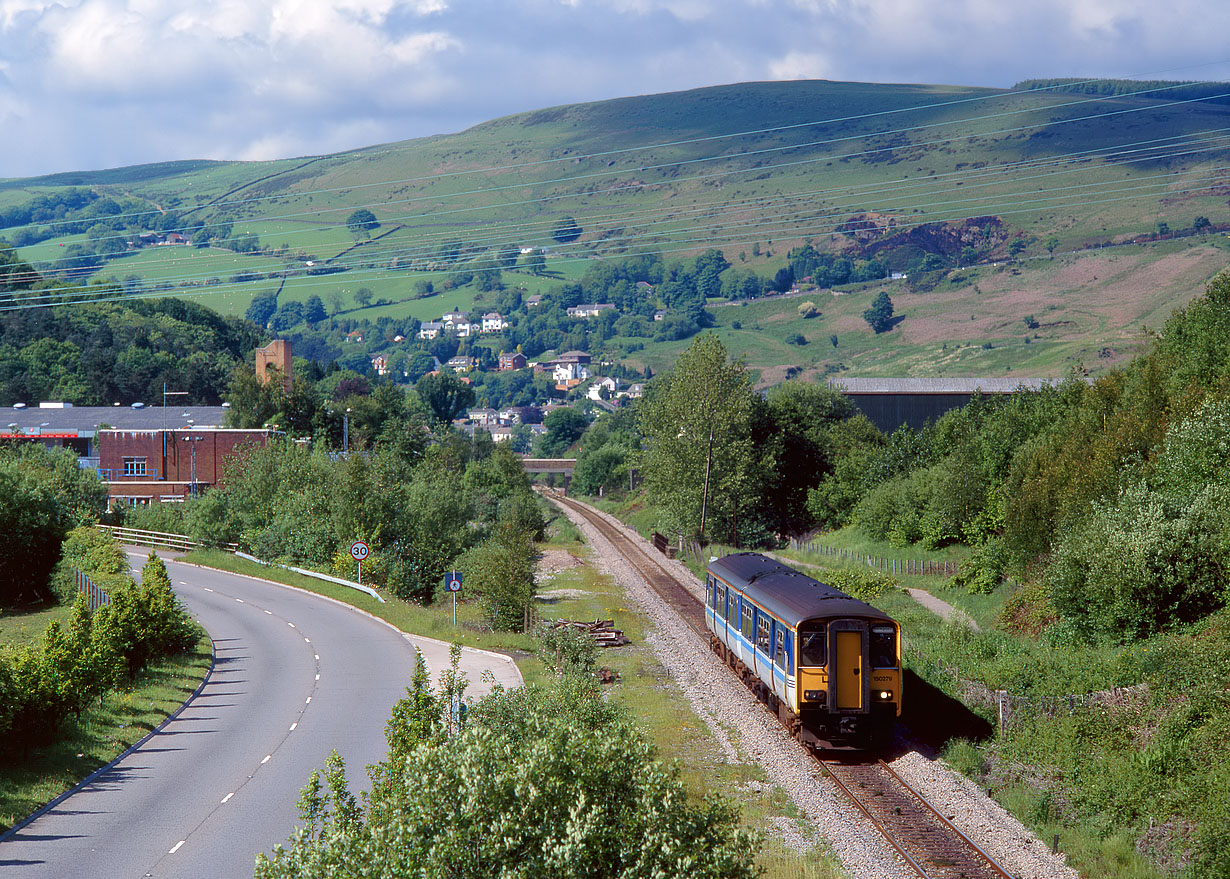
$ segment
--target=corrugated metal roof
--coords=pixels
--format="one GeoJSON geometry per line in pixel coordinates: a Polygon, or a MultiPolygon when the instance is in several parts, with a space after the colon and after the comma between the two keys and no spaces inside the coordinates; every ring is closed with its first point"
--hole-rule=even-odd
{"type": "Polygon", "coordinates": [[[1061,380],[1052,378],[989,377],[977,378],[952,377],[948,378],[880,378],[833,377],[829,379],[830,387],[848,394],[971,394],[978,392],[985,394],[1010,394],[1022,389],[1037,390],[1043,386],[1059,384],[1061,380]]]}
{"type": "Polygon", "coordinates": [[[68,431],[97,431],[101,425],[120,430],[144,430],[211,427],[223,425],[228,408],[220,406],[167,406],[164,412],[162,405],[148,405],[137,410],[128,406],[94,407],[40,408],[34,406],[18,409],[7,407],[0,410],[0,431],[15,423],[25,433],[68,431]]]}

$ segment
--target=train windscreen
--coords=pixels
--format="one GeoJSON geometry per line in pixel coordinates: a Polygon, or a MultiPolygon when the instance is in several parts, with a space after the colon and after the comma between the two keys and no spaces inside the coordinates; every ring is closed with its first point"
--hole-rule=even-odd
{"type": "Polygon", "coordinates": [[[897,668],[896,642],[894,626],[876,625],[871,628],[869,648],[872,666],[878,668],[897,668]]]}
{"type": "Polygon", "coordinates": [[[827,656],[826,633],[823,628],[818,630],[811,630],[803,629],[799,631],[800,657],[800,667],[824,667],[827,663],[827,656]]]}

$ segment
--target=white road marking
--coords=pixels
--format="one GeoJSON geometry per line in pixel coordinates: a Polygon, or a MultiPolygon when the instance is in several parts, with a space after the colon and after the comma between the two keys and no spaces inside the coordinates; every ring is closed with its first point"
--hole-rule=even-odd
{"type": "Polygon", "coordinates": [[[245,603],[243,599],[237,598],[235,600],[240,603],[245,603]]]}
{"type": "Polygon", "coordinates": [[[320,678],[320,674],[318,672],[315,677],[315,678],[318,682],[320,678]]]}
{"type": "Polygon", "coordinates": [[[295,624],[292,622],[288,622],[288,625],[293,628],[295,628],[295,624]]]}
{"type": "Polygon", "coordinates": [[[181,840],[176,844],[169,850],[168,854],[173,854],[177,852],[181,846],[185,844],[186,840],[181,840]]]}
{"type": "Polygon", "coordinates": [[[210,592],[214,592],[214,590],[208,587],[202,587],[205,591],[210,592]]]}
{"type": "Polygon", "coordinates": [[[222,805],[226,803],[234,796],[234,791],[226,795],[221,801],[222,805]]]}
{"type": "MultiPolygon", "coordinates": [[[[315,660],[319,661],[320,658],[318,654],[315,655],[315,660]]],[[[307,640],[306,638],[305,640],[307,640]]]]}
{"type": "Polygon", "coordinates": [[[186,585],[184,586],[190,585],[185,581],[178,581],[179,583],[179,585],[186,585]]]}
{"type": "Polygon", "coordinates": [[[261,766],[268,762],[271,758],[271,755],[267,755],[261,762],[261,766]]]}
{"type": "Polygon", "coordinates": [[[294,723],[293,722],[289,728],[289,731],[293,731],[295,730],[297,726],[297,722],[294,723]]]}
{"type": "Polygon", "coordinates": [[[309,638],[305,637],[305,642],[307,643],[311,643],[309,638]]]}
{"type": "Polygon", "coordinates": [[[312,697],[310,696],[308,697],[307,698],[305,704],[310,704],[312,697]]]}
{"type": "Polygon", "coordinates": [[[272,611],[268,610],[263,611],[268,615],[272,615],[272,611]]]}

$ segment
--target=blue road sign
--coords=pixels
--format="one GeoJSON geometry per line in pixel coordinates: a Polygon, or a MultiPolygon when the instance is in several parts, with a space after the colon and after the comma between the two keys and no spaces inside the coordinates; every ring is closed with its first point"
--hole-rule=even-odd
{"type": "Polygon", "coordinates": [[[461,572],[450,572],[445,575],[446,583],[446,592],[456,593],[462,591],[462,576],[461,572]]]}

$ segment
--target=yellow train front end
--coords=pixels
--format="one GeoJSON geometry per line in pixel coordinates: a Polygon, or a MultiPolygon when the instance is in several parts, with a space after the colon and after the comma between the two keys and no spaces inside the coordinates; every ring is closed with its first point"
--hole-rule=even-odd
{"type": "Polygon", "coordinates": [[[817,747],[882,747],[891,741],[894,722],[900,714],[902,701],[899,638],[899,626],[885,619],[843,618],[804,621],[797,630],[795,666],[797,673],[793,711],[800,719],[805,739],[810,738],[817,747]]]}

